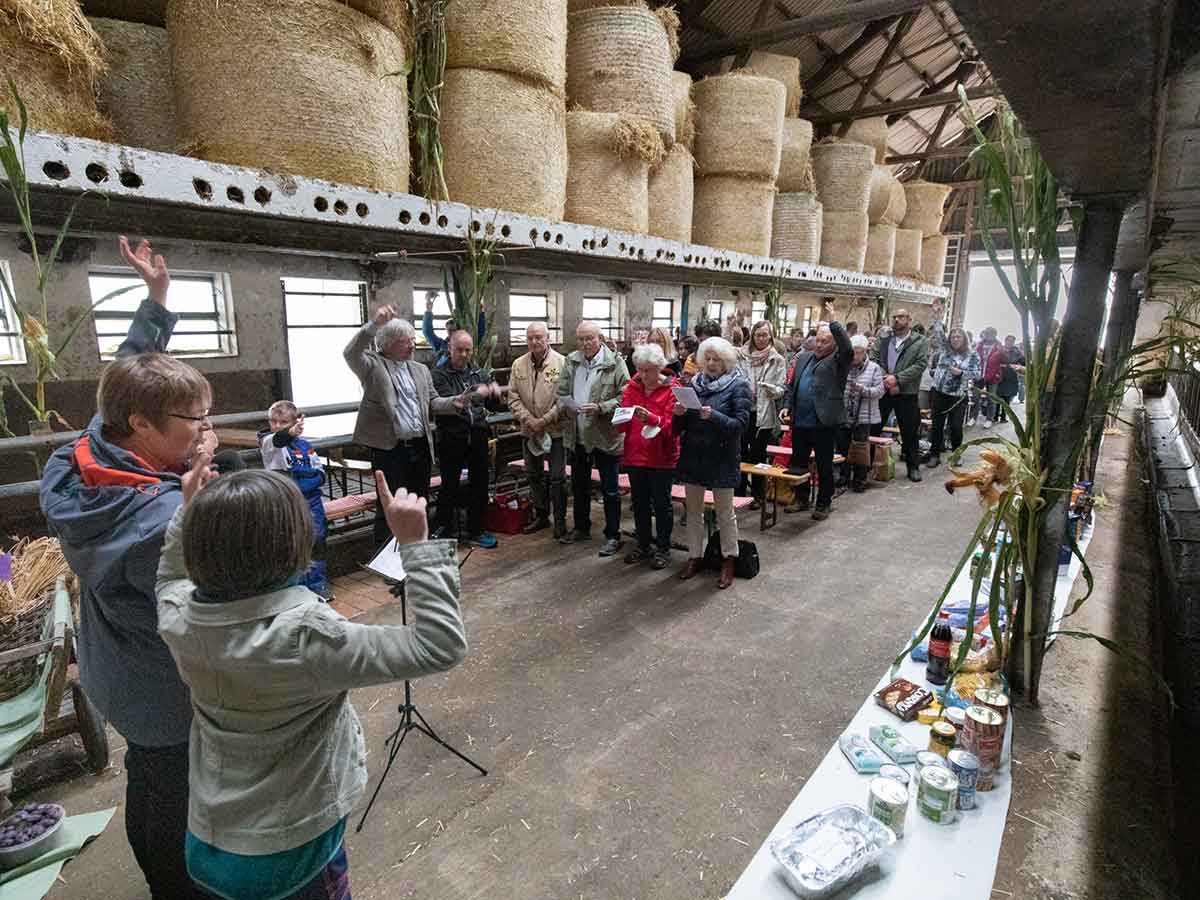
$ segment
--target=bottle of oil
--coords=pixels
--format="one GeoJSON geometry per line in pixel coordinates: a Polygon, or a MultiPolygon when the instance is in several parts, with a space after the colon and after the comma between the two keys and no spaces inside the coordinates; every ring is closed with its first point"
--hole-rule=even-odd
{"type": "Polygon", "coordinates": [[[939,685],[945,684],[948,679],[950,670],[950,650],[952,635],[948,612],[941,612],[930,633],[926,680],[932,684],[939,685]]]}

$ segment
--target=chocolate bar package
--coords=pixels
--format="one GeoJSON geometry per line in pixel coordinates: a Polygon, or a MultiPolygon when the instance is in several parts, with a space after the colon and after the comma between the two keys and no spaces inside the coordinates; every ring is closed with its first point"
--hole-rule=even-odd
{"type": "Polygon", "coordinates": [[[930,704],[934,699],[932,691],[900,677],[875,694],[875,698],[878,704],[891,712],[904,721],[913,721],[921,709],[930,704]]]}

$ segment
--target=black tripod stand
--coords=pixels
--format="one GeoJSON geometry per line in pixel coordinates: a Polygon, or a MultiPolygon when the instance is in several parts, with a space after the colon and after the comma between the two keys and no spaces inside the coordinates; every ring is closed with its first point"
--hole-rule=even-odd
{"type": "MultiPolygon", "coordinates": [[[[441,738],[436,734],[413,702],[411,680],[404,679],[404,702],[399,706],[400,720],[396,728],[385,741],[385,745],[389,747],[388,760],[384,770],[367,806],[356,828],[356,832],[361,832],[368,816],[396,759],[407,734],[413,730],[425,735],[457,757],[479,771],[481,775],[486,775],[488,771],[441,738]]],[[[407,625],[406,597],[403,582],[399,582],[391,588],[392,595],[400,598],[402,618],[402,624],[407,625]]]]}

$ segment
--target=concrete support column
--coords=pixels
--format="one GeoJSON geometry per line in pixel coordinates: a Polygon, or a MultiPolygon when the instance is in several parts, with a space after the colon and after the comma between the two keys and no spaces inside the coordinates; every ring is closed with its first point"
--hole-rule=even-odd
{"type": "Polygon", "coordinates": [[[1103,361],[1106,368],[1111,367],[1124,350],[1126,336],[1137,317],[1138,295],[1132,288],[1133,271],[1124,270],[1115,272],[1114,292],[1107,323],[1103,356],[1103,361]]]}

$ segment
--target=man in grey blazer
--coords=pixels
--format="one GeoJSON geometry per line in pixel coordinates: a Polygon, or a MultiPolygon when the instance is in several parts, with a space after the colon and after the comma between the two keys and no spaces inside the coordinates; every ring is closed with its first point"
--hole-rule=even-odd
{"type": "Polygon", "coordinates": [[[886,393],[879,403],[881,417],[885,425],[890,414],[895,413],[901,436],[902,452],[907,465],[907,474],[910,481],[921,482],[919,441],[921,416],[918,393],[921,377],[929,363],[929,346],[926,338],[912,330],[910,315],[906,309],[898,309],[892,315],[891,334],[878,343],[874,357],[884,371],[886,393]]]}
{"type": "MultiPolygon", "coordinates": [[[[840,322],[832,321],[818,331],[814,349],[797,353],[791,377],[781,401],[780,421],[792,429],[792,471],[807,472],[810,453],[815,457],[819,480],[818,497],[813,519],[822,520],[829,516],[835,486],[834,459],[838,427],[845,421],[844,391],[853,351],[850,339],[840,322]]],[[[784,511],[797,512],[808,509],[808,489],[806,485],[798,490],[796,502],[784,511]]]]}
{"type": "MultiPolygon", "coordinates": [[[[355,442],[370,448],[372,468],[383,472],[391,491],[404,487],[409,493],[428,497],[433,455],[434,413],[453,404],[452,398],[437,398],[428,367],[412,359],[416,331],[410,323],[399,317],[391,305],[379,307],[372,319],[355,334],[344,350],[344,358],[364,388],[353,436],[355,442]]],[[[389,538],[388,526],[377,501],[374,535],[377,546],[389,538]]]]}

